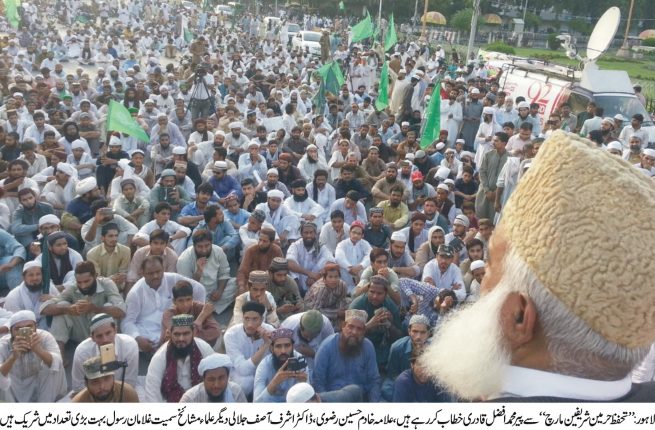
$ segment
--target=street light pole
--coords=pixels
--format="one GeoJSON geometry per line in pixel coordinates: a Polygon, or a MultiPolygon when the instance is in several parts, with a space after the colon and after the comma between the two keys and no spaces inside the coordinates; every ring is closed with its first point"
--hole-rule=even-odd
{"type": "Polygon", "coordinates": [[[625,57],[629,57],[629,49],[627,41],[630,29],[630,27],[633,11],[634,4],[634,0],[631,0],[629,10],[623,42],[621,47],[617,53],[617,56],[625,57]]]}
{"type": "Polygon", "coordinates": [[[518,34],[517,41],[517,46],[521,48],[522,43],[523,33],[525,30],[525,23],[527,11],[528,4],[528,0],[525,0],[523,11],[523,26],[522,31],[518,34]]]}
{"type": "Polygon", "coordinates": [[[426,37],[426,30],[427,18],[426,16],[428,12],[428,0],[424,0],[424,11],[423,18],[425,18],[422,23],[421,38],[423,40],[427,40],[426,37]]]}
{"type": "Polygon", "coordinates": [[[469,40],[467,50],[466,59],[466,63],[470,62],[470,57],[473,50],[473,47],[476,35],[477,25],[480,9],[480,0],[475,0],[474,4],[474,8],[471,23],[471,27],[469,40]]]}

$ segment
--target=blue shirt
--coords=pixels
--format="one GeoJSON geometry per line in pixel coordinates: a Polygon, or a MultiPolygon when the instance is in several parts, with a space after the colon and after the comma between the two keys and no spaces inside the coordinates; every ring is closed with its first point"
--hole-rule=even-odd
{"type": "Polygon", "coordinates": [[[188,216],[199,216],[203,215],[203,212],[198,209],[196,201],[189,203],[183,207],[181,211],[179,216],[181,217],[188,216]]]}
{"type": "Polygon", "coordinates": [[[10,234],[3,229],[0,229],[0,258],[11,257],[18,257],[25,261],[26,257],[26,251],[24,247],[10,234]]]}
{"type": "Polygon", "coordinates": [[[380,387],[380,377],[376,361],[375,350],[371,341],[365,338],[362,344],[360,354],[354,357],[346,357],[339,350],[340,333],[336,333],[327,338],[318,349],[314,363],[313,384],[316,392],[320,393],[338,390],[350,384],[356,384],[361,388],[369,402],[378,402],[381,396],[380,387]]]}
{"type": "Polygon", "coordinates": [[[66,212],[68,212],[72,215],[78,218],[81,224],[83,224],[90,219],[91,219],[92,215],[90,204],[84,201],[79,197],[77,197],[68,203],[66,207],[66,212]]]}
{"type": "MultiPolygon", "coordinates": [[[[240,244],[240,238],[237,232],[227,219],[224,222],[217,225],[217,228],[212,232],[213,240],[213,244],[221,247],[225,246],[224,251],[228,251],[233,249],[240,244]]],[[[204,230],[208,229],[205,221],[201,221],[198,225],[195,230],[204,230]]]]}
{"type": "MultiPolygon", "coordinates": [[[[268,403],[285,403],[287,391],[299,381],[295,378],[291,378],[287,379],[278,385],[276,392],[273,394],[269,394],[267,387],[277,372],[273,365],[273,355],[269,354],[263,359],[257,367],[255,374],[253,396],[253,403],[265,402],[268,403]]],[[[295,351],[293,353],[294,358],[303,356],[295,351]]],[[[302,371],[306,374],[307,367],[302,371]]]]}
{"type": "Polygon", "coordinates": [[[224,211],[224,216],[227,221],[233,222],[241,226],[247,223],[249,216],[250,218],[250,213],[243,209],[239,208],[239,212],[236,214],[231,213],[229,210],[224,211]]]}
{"type": "Polygon", "coordinates": [[[241,187],[238,182],[232,177],[226,174],[222,179],[218,180],[214,175],[209,179],[209,183],[213,186],[215,192],[221,199],[224,198],[232,192],[235,192],[240,199],[242,195],[241,187]]]}
{"type": "Polygon", "coordinates": [[[53,208],[49,203],[41,202],[37,202],[35,208],[30,211],[25,210],[21,205],[14,214],[14,220],[11,225],[11,231],[19,242],[24,246],[28,247],[30,243],[34,241],[39,232],[38,227],[39,220],[42,216],[54,213],[53,212],[53,208]]]}
{"type": "Polygon", "coordinates": [[[393,402],[406,403],[432,403],[453,402],[454,400],[449,394],[430,382],[423,384],[416,383],[410,368],[399,375],[394,384],[393,402]]]}
{"type": "MultiPolygon", "coordinates": [[[[398,330],[402,330],[402,324],[398,307],[391,299],[387,296],[381,306],[375,307],[369,302],[367,294],[362,294],[353,300],[349,307],[351,309],[358,309],[366,311],[368,316],[368,320],[372,320],[376,310],[384,307],[391,312],[392,316],[391,324],[395,326],[398,330]]],[[[389,354],[390,347],[392,339],[390,341],[390,333],[388,328],[381,326],[371,332],[367,332],[366,337],[373,342],[376,354],[376,359],[378,364],[382,365],[386,364],[389,354]]]]}

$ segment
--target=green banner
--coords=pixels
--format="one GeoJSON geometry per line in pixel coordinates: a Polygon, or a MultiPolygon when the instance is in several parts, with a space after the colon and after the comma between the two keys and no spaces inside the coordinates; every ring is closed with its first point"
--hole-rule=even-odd
{"type": "Polygon", "coordinates": [[[142,141],[149,142],[150,138],[143,128],[132,118],[130,113],[125,106],[115,101],[111,100],[108,107],[107,126],[107,131],[117,131],[137,138],[142,141]]]}
{"type": "Polygon", "coordinates": [[[425,121],[425,127],[421,136],[420,147],[423,149],[427,147],[438,137],[440,130],[440,109],[441,99],[439,89],[441,88],[440,81],[437,81],[434,87],[429,104],[425,121]]]}
{"type": "Polygon", "coordinates": [[[365,18],[357,24],[351,28],[351,43],[355,43],[373,36],[374,31],[370,16],[367,10],[365,18]]]}
{"type": "Polygon", "coordinates": [[[387,31],[385,37],[384,49],[386,53],[397,44],[398,40],[397,35],[395,30],[394,19],[393,13],[391,14],[387,31]]]}
{"type": "Polygon", "coordinates": [[[383,110],[389,105],[388,82],[389,84],[388,73],[388,62],[385,62],[382,68],[380,77],[379,88],[379,93],[377,98],[375,102],[375,108],[379,111],[383,110]]]}
{"type": "Polygon", "coordinates": [[[6,18],[10,25],[14,28],[18,28],[20,23],[20,17],[18,13],[18,8],[20,4],[20,0],[4,0],[5,14],[6,18]]]}

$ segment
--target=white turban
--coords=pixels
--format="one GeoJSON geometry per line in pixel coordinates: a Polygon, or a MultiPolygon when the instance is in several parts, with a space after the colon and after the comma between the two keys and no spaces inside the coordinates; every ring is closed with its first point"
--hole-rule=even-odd
{"type": "Polygon", "coordinates": [[[202,376],[206,371],[220,368],[224,367],[228,369],[232,367],[232,362],[229,356],[225,354],[214,353],[206,357],[201,360],[198,366],[198,373],[202,376]]]}
{"type": "Polygon", "coordinates": [[[69,164],[61,162],[57,164],[57,171],[61,172],[69,176],[70,177],[74,177],[76,172],[75,168],[69,164]]]}
{"type": "Polygon", "coordinates": [[[91,191],[97,187],[97,182],[95,178],[96,177],[89,177],[77,183],[76,188],[76,193],[81,196],[91,191]]]}
{"type": "Polygon", "coordinates": [[[284,195],[282,191],[275,189],[268,191],[267,196],[269,198],[276,198],[283,199],[284,197],[284,195]]]}
{"type": "Polygon", "coordinates": [[[52,214],[48,214],[41,217],[38,222],[39,227],[40,227],[46,224],[51,224],[60,225],[60,220],[56,215],[52,214]]]}
{"type": "Polygon", "coordinates": [[[30,261],[24,264],[22,271],[22,273],[24,273],[28,270],[32,268],[37,268],[41,269],[42,267],[41,263],[40,261],[36,261],[32,260],[34,261],[30,261]]]}
{"type": "Polygon", "coordinates": [[[15,313],[10,317],[9,322],[9,326],[10,328],[17,324],[21,322],[27,321],[36,322],[36,317],[33,311],[27,310],[22,310],[15,313]]]}
{"type": "Polygon", "coordinates": [[[79,149],[86,149],[87,145],[80,139],[76,139],[78,140],[74,140],[71,145],[72,150],[79,149]]]}

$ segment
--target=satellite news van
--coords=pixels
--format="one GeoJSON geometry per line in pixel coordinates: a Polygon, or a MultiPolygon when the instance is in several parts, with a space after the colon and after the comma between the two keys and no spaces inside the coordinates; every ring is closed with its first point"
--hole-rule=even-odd
{"type": "Polygon", "coordinates": [[[513,99],[521,94],[529,103],[539,103],[542,123],[547,120],[551,113],[564,103],[569,103],[572,111],[576,115],[586,109],[588,102],[593,101],[598,106],[604,109],[604,117],[613,117],[619,113],[626,119],[625,124],[636,114],[642,114],[645,119],[641,127],[649,133],[649,143],[655,144],[655,126],[651,117],[635,95],[629,76],[624,70],[600,70],[595,62],[609,47],[618,28],[620,20],[620,10],[613,6],[602,15],[590,36],[585,59],[579,57],[574,46],[570,46],[570,36],[559,36],[558,39],[562,41],[569,57],[582,59],[584,66],[582,71],[570,67],[555,65],[544,61],[515,57],[499,53],[481,51],[480,55],[489,65],[502,71],[499,81],[499,87],[513,99]]]}

